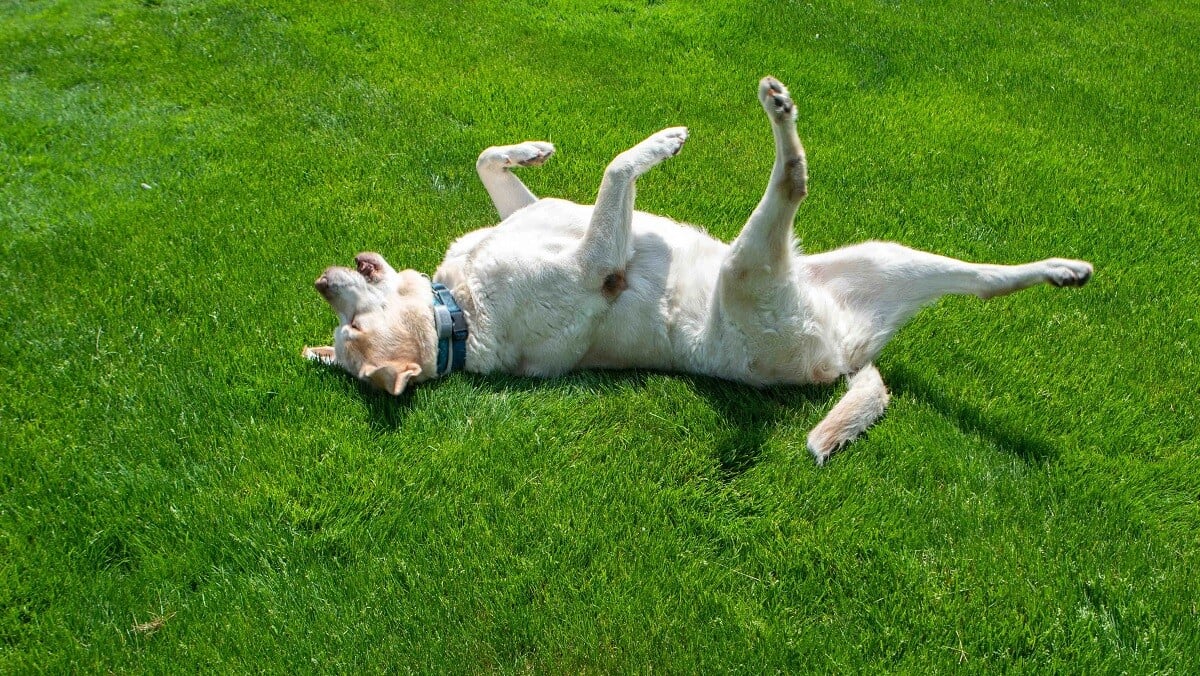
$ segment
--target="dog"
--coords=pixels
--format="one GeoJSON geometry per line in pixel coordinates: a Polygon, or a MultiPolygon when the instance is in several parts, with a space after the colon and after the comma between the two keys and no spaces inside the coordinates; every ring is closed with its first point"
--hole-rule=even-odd
{"type": "Polygon", "coordinates": [[[543,164],[555,149],[543,141],[491,147],[478,156],[477,171],[501,218],[499,225],[470,232],[454,242],[431,280],[413,269],[397,271],[377,253],[359,253],[355,268],[329,267],[314,282],[339,318],[332,346],[304,348],[304,356],[342,367],[352,375],[396,396],[415,384],[458,370],[549,378],[577,369],[613,368],[692,372],[753,385],[831,383],[846,376],[849,389],[807,437],[807,447],[819,465],[881,417],[890,398],[874,360],[894,333],[922,307],[947,294],[971,294],[987,299],[1045,283],[1060,287],[1082,287],[1094,273],[1087,261],[1054,258],[1018,265],[974,264],[885,242],[868,242],[814,255],[801,255],[793,234],[793,220],[807,192],[807,161],[796,127],[796,107],[784,85],[769,76],[758,84],[758,97],[774,132],[775,160],[764,195],[735,240],[728,245],[694,227],[633,209],[636,178],[679,152],[688,137],[686,127],[664,129],[617,156],[605,169],[594,206],[535,196],[511,170],[543,164]]]}

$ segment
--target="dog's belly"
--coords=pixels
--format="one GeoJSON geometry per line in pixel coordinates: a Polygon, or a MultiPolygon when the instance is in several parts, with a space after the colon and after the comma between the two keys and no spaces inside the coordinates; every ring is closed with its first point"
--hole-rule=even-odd
{"type": "Polygon", "coordinates": [[[624,269],[612,271],[619,279],[619,290],[585,287],[568,255],[585,230],[593,208],[560,200],[544,200],[515,213],[499,226],[465,236],[453,245],[435,278],[471,295],[464,299],[473,322],[467,363],[469,370],[546,377],[581,368],[645,368],[699,373],[753,384],[821,382],[835,378],[842,364],[827,353],[825,336],[805,336],[812,324],[806,298],[795,297],[796,306],[787,308],[788,328],[720,306],[715,289],[728,246],[696,228],[643,212],[633,212],[633,249],[624,269]]]}
{"type": "Polygon", "coordinates": [[[576,368],[639,368],[670,369],[675,368],[673,351],[662,307],[662,298],[645,297],[634,284],[629,286],[605,314],[588,341],[588,348],[576,368]]]}
{"type": "Polygon", "coordinates": [[[515,213],[498,226],[466,235],[452,246],[434,278],[463,293],[473,321],[467,368],[484,372],[497,371],[533,376],[552,376],[577,368],[624,368],[689,369],[677,357],[680,329],[686,334],[696,329],[696,318],[679,322],[679,316],[702,314],[698,309],[711,300],[711,288],[726,246],[697,229],[651,214],[636,211],[632,220],[633,250],[624,268],[613,270],[616,288],[586,288],[569,256],[585,231],[594,207],[546,198],[515,213]],[[681,313],[682,304],[691,309],[681,313]]]}
{"type": "Polygon", "coordinates": [[[717,275],[728,247],[699,230],[653,215],[634,212],[634,253],[623,273],[626,287],[612,303],[597,325],[586,354],[579,364],[579,368],[641,368],[706,372],[704,351],[711,338],[708,327],[717,275]]]}

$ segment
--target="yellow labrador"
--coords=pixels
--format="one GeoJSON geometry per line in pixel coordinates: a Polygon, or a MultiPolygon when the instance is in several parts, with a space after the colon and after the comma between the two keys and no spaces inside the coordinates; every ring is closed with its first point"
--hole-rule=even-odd
{"type": "Polygon", "coordinates": [[[503,221],[498,225],[472,232],[455,241],[431,281],[413,270],[397,271],[375,252],[358,255],[356,269],[329,267],[314,283],[340,318],[332,346],[305,348],[305,356],[331,363],[391,393],[457,369],[548,377],[583,368],[648,368],[699,373],[758,386],[782,383],[828,383],[847,375],[848,391],[808,436],[808,447],[819,464],[881,416],[889,396],[873,360],[897,329],[925,305],[946,294],[973,294],[985,299],[1042,284],[1081,286],[1093,275],[1090,263],[1055,258],[1018,265],[973,264],[888,243],[870,242],[815,255],[801,255],[792,235],[793,218],[807,191],[807,160],[795,127],[795,108],[784,85],[769,76],[760,82],[757,93],[773,129],[776,160],[764,195],[733,244],[726,244],[693,227],[633,209],[636,178],[680,151],[688,135],[685,128],[664,129],[616,157],[606,168],[594,206],[534,196],[510,169],[541,164],[555,151],[549,143],[535,142],[489,148],[478,157],[477,170],[503,221]]]}

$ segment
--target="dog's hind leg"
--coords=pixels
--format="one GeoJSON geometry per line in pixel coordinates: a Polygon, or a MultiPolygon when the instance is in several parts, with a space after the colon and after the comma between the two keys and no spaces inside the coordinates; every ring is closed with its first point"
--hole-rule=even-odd
{"type": "Polygon", "coordinates": [[[776,79],[767,76],[760,81],[758,92],[759,99],[771,122],[775,148],[775,160],[765,193],[732,245],[721,272],[721,287],[724,292],[756,296],[780,284],[788,283],[795,248],[792,229],[793,221],[800,203],[807,194],[807,166],[805,153],[795,127],[796,109],[787,89],[776,79]]]}
{"type": "Polygon", "coordinates": [[[598,193],[590,222],[576,254],[581,265],[585,286],[598,286],[608,293],[623,289],[623,271],[632,253],[633,245],[631,227],[636,179],[664,160],[678,153],[687,138],[686,127],[667,128],[654,134],[632,148],[618,155],[606,168],[598,193]]]}
{"type": "Polygon", "coordinates": [[[547,160],[555,151],[552,144],[544,142],[527,142],[519,144],[506,146],[495,146],[485,149],[477,159],[476,168],[479,176],[503,220],[516,211],[537,201],[537,197],[533,195],[518,177],[513,174],[512,168],[520,166],[538,166],[547,160]]]}
{"type": "Polygon", "coordinates": [[[849,368],[855,369],[872,360],[895,332],[921,308],[946,294],[967,294],[986,299],[1011,293],[1044,283],[1059,287],[1084,285],[1092,276],[1093,267],[1085,261],[1054,258],[1017,265],[975,264],[886,242],[869,242],[806,257],[803,263],[808,281],[826,290],[837,303],[869,324],[870,335],[849,360],[849,368]]]}
{"type": "Polygon", "coordinates": [[[886,242],[870,242],[804,258],[804,276],[811,284],[822,287],[843,310],[855,317],[864,330],[847,346],[846,365],[852,373],[848,376],[849,390],[808,436],[808,448],[819,464],[823,464],[830,454],[855,438],[881,416],[889,398],[879,373],[871,362],[894,333],[924,306],[947,294],[965,294],[987,299],[1046,283],[1059,287],[1084,285],[1094,272],[1092,266],[1084,261],[1054,258],[1018,265],[974,264],[886,242]]]}
{"type": "Polygon", "coordinates": [[[872,364],[867,364],[855,373],[847,376],[848,390],[828,414],[808,435],[807,446],[818,465],[822,465],[832,453],[849,443],[874,423],[883,413],[889,401],[889,394],[876,367],[872,364]]]}

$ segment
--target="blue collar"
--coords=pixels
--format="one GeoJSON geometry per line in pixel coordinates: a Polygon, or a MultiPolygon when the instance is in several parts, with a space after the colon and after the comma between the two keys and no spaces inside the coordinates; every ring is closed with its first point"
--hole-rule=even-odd
{"type": "Polygon", "coordinates": [[[432,283],[433,299],[433,306],[435,317],[435,327],[438,336],[437,375],[439,377],[456,370],[461,370],[465,367],[466,349],[466,342],[469,332],[465,315],[447,287],[440,283],[432,283]]]}

